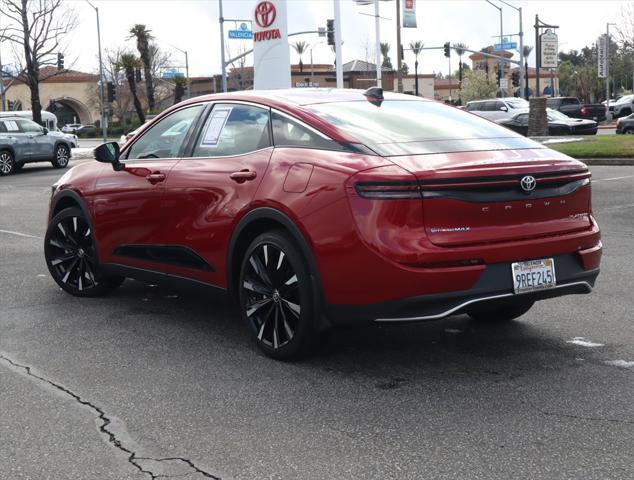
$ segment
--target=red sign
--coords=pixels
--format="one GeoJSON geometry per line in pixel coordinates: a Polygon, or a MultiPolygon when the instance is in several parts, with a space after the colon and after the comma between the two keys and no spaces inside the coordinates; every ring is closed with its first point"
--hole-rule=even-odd
{"type": "Polygon", "coordinates": [[[275,20],[276,16],[276,9],[273,3],[265,0],[260,2],[255,9],[255,20],[258,25],[262,28],[266,28],[272,25],[275,20]]]}

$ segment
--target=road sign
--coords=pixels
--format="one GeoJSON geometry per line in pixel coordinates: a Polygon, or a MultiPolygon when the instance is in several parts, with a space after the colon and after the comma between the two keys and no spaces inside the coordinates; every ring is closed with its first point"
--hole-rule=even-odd
{"type": "Polygon", "coordinates": [[[510,43],[498,44],[493,44],[494,50],[499,51],[515,49],[517,48],[517,43],[515,42],[508,42],[510,43]]]}
{"type": "Polygon", "coordinates": [[[253,34],[246,22],[242,22],[238,30],[228,30],[228,37],[231,39],[242,39],[240,40],[248,39],[253,39],[253,34]]]}
{"type": "Polygon", "coordinates": [[[540,36],[541,58],[540,66],[544,68],[557,68],[558,64],[558,37],[552,30],[548,29],[540,36]]]}
{"type": "Polygon", "coordinates": [[[600,36],[597,40],[598,62],[598,78],[607,78],[607,57],[606,38],[606,34],[600,36]]]}

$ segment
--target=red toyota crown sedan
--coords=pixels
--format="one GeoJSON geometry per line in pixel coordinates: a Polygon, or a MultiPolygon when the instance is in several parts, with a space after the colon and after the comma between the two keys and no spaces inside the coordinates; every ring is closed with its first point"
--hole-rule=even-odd
{"type": "Polygon", "coordinates": [[[96,161],[74,167],[53,186],[45,248],[46,263],[56,283],[69,294],[88,297],[107,294],[129,277],[145,280],[182,280],[224,291],[234,296],[259,348],[274,358],[290,358],[306,353],[322,329],[345,322],[417,322],[465,313],[477,320],[509,320],[523,315],[538,300],[570,294],[590,293],[598,276],[602,248],[599,228],[592,215],[590,174],[585,165],[477,116],[429,100],[373,90],[295,90],[220,94],[190,99],[167,110],[147,125],[121,149],[113,142],[95,149],[96,161]]]}

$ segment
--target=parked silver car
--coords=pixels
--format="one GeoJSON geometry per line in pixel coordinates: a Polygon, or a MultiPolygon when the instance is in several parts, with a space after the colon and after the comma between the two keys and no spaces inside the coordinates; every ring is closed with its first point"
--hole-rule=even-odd
{"type": "Polygon", "coordinates": [[[0,175],[9,175],[21,169],[25,163],[46,161],[50,161],[54,168],[65,168],[68,164],[71,157],[71,142],[62,135],[49,135],[47,129],[30,120],[17,116],[13,117],[3,116],[0,119],[0,175]]]}

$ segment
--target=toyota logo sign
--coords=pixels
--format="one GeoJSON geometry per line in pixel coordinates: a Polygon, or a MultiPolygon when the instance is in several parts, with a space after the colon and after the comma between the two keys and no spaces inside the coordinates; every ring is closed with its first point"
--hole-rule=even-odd
{"type": "Polygon", "coordinates": [[[535,189],[536,185],[536,181],[534,177],[529,175],[523,177],[520,182],[521,188],[525,191],[523,192],[529,193],[535,189]]]}
{"type": "Polygon", "coordinates": [[[266,28],[272,25],[275,20],[276,16],[276,9],[273,3],[269,1],[263,1],[256,5],[255,12],[255,20],[258,25],[262,28],[266,28]]]}

